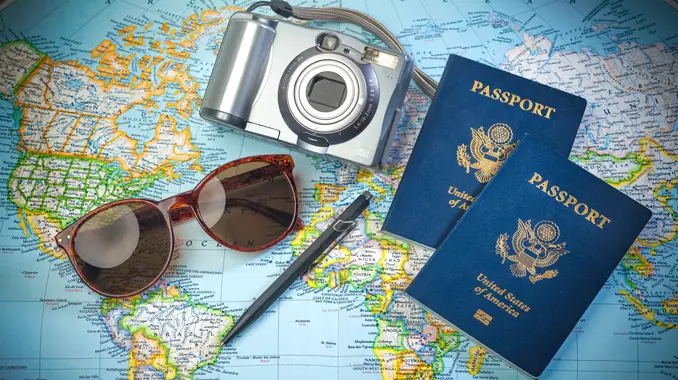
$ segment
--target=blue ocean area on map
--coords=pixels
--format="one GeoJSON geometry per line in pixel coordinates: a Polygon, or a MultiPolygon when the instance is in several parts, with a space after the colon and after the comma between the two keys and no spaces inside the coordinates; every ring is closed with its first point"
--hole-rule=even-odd
{"type": "MultiPolygon", "coordinates": [[[[387,161],[378,171],[365,170],[236,134],[201,120],[198,111],[229,16],[251,3],[202,0],[18,0],[0,12],[0,133],[7,137],[0,146],[0,343],[0,379],[153,379],[410,379],[517,379],[519,373],[404,295],[404,290],[433,252],[379,233],[430,102],[412,83],[405,102],[405,111],[387,161]],[[162,281],[135,299],[115,300],[97,296],[80,281],[69,260],[54,243],[54,235],[69,222],[108,200],[137,197],[159,200],[193,188],[210,170],[241,156],[289,152],[294,159],[303,228],[266,252],[238,253],[218,245],[194,221],[175,227],[176,255],[162,281]],[[368,190],[376,197],[353,233],[300,280],[248,331],[222,349],[217,341],[251,302],[300,254],[359,193],[368,190]]],[[[544,373],[543,379],[630,379],[669,380],[678,378],[678,239],[678,70],[678,11],[662,0],[464,0],[340,1],[319,0],[296,5],[350,7],[371,14],[395,33],[422,70],[438,79],[451,52],[584,97],[589,102],[570,159],[651,209],[655,214],[544,373]]],[[[312,22],[312,26],[338,30],[380,45],[378,38],[349,23],[312,22]]],[[[422,195],[447,189],[422,188],[422,195]]],[[[457,165],[452,154],[448,165],[457,165]]]]}
{"type": "Polygon", "coordinates": [[[669,191],[665,186],[661,194],[661,195],[666,197],[670,200],[668,201],[667,202],[667,206],[674,210],[674,212],[678,213],[678,188],[674,187],[669,191]]]}

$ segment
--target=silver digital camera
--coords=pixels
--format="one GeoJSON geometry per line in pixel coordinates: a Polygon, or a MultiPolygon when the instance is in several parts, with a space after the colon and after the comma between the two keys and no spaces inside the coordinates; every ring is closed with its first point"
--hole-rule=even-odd
{"type": "Polygon", "coordinates": [[[245,12],[237,12],[231,18],[224,35],[200,110],[201,118],[240,130],[273,139],[317,153],[329,155],[368,167],[376,167],[392,140],[401,115],[404,99],[410,80],[413,62],[407,55],[366,44],[353,37],[332,31],[309,28],[245,12]]]}

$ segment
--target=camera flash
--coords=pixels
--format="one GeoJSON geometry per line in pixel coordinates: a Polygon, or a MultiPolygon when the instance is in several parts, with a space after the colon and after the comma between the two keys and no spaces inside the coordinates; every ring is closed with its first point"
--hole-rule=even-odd
{"type": "Polygon", "coordinates": [[[364,61],[383,66],[393,69],[396,69],[398,62],[398,57],[394,55],[373,48],[367,47],[364,50],[362,57],[364,61]]]}

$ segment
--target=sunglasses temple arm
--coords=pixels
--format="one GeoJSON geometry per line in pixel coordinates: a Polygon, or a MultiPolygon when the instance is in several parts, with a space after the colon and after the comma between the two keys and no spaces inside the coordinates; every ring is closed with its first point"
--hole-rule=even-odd
{"type": "Polygon", "coordinates": [[[225,192],[233,191],[253,184],[269,180],[284,174],[284,170],[272,165],[263,167],[259,168],[221,180],[221,183],[225,192]]]}

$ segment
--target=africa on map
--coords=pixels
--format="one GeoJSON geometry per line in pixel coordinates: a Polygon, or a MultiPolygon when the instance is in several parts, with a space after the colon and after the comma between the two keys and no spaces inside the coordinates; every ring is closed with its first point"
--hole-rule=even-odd
{"type": "MultiPolygon", "coordinates": [[[[433,252],[381,234],[380,229],[431,101],[412,83],[389,160],[377,171],[369,171],[242,136],[203,121],[197,114],[229,16],[252,2],[208,0],[18,0],[0,12],[0,158],[0,343],[0,379],[523,379],[519,373],[404,296],[405,289],[433,252]],[[178,250],[167,274],[159,284],[137,297],[122,300],[101,298],[82,283],[64,253],[54,243],[55,234],[83,214],[110,201],[128,198],[160,199],[191,189],[212,169],[242,156],[288,152],[294,156],[304,229],[263,253],[238,253],[220,246],[193,222],[175,228],[178,250]],[[251,302],[328,226],[334,216],[366,189],[376,198],[351,235],[300,280],[246,333],[222,349],[217,343],[251,302]]],[[[343,6],[363,11],[382,21],[401,41],[421,69],[438,79],[452,52],[583,97],[589,102],[570,159],[652,210],[655,214],[544,373],[542,379],[678,379],[678,13],[669,0],[340,0],[316,0],[296,4],[306,6],[343,6]]],[[[315,22],[311,26],[338,30],[377,45],[381,41],[352,24],[315,22]]]]}

